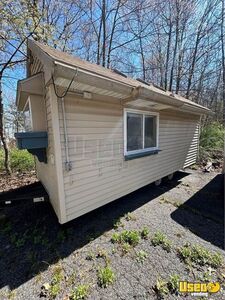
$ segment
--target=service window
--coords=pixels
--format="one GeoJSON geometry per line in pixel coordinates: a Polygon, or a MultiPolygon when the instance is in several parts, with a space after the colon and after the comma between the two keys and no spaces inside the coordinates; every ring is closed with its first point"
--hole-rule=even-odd
{"type": "Polygon", "coordinates": [[[154,112],[154,113],[140,111],[128,109],[124,110],[124,154],[125,156],[134,154],[150,152],[153,151],[158,150],[158,134],[159,114],[154,112]]]}

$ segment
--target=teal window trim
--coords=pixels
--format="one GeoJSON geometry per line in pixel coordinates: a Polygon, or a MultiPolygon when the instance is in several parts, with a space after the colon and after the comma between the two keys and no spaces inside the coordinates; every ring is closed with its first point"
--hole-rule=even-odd
{"type": "Polygon", "coordinates": [[[161,151],[163,150],[157,149],[153,150],[151,150],[138,153],[133,154],[129,154],[124,156],[125,160],[125,161],[130,160],[136,159],[139,158],[148,156],[152,155],[157,154],[161,151]]]}

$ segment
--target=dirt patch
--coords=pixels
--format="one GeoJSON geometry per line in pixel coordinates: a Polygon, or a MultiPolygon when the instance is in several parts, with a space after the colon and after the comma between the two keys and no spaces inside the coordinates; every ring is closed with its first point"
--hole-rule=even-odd
{"type": "MultiPolygon", "coordinates": [[[[0,242],[1,246],[0,257],[0,299],[6,299],[11,296],[18,300],[27,299],[67,299],[72,296],[76,299],[81,299],[81,295],[88,299],[163,299],[194,299],[191,295],[181,295],[175,290],[169,289],[171,278],[192,281],[219,281],[223,286],[225,273],[224,264],[225,257],[223,249],[223,214],[221,210],[223,199],[221,184],[222,176],[217,173],[203,173],[199,171],[179,172],[173,181],[164,181],[161,186],[157,187],[150,185],[144,188],[79,218],[63,226],[59,225],[50,204],[46,203],[41,203],[34,205],[27,204],[22,206],[5,209],[6,218],[0,226],[0,242]],[[182,259],[178,250],[187,245],[197,245],[200,249],[196,260],[196,254],[191,256],[186,260],[182,259]],[[209,265],[212,257],[215,265],[209,265]],[[222,261],[217,259],[218,252],[222,261]],[[104,287],[98,282],[104,282],[104,287]],[[220,265],[215,267],[218,260],[220,265]]],[[[210,295],[210,299],[225,299],[224,289],[218,294],[210,295]]]]}
{"type": "Polygon", "coordinates": [[[33,172],[21,173],[18,172],[11,175],[7,175],[4,173],[0,173],[0,193],[3,192],[5,192],[14,189],[31,184],[38,181],[36,176],[36,172],[34,170],[33,172]]]}

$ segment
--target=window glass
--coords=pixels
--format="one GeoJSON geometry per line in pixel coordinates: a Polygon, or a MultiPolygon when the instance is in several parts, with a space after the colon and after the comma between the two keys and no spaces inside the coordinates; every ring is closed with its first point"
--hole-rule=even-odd
{"type": "Polygon", "coordinates": [[[30,110],[29,103],[26,107],[25,111],[24,112],[24,123],[25,131],[28,131],[26,132],[32,131],[31,115],[30,110]]]}
{"type": "Polygon", "coordinates": [[[147,148],[156,147],[156,132],[157,132],[156,128],[157,124],[156,120],[156,116],[151,116],[145,115],[145,126],[144,143],[144,148],[147,148]]]}
{"type": "Polygon", "coordinates": [[[139,114],[131,113],[127,113],[127,151],[131,151],[136,150],[143,149],[143,115],[139,114]]]}

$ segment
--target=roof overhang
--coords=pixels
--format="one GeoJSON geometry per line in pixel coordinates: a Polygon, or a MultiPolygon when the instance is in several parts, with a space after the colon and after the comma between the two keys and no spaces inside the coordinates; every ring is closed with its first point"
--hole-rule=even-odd
{"type": "Polygon", "coordinates": [[[125,106],[143,107],[150,108],[157,110],[170,109],[174,109],[195,114],[213,114],[209,109],[192,102],[170,92],[163,91],[153,86],[134,86],[102,76],[96,73],[62,63],[62,62],[55,61],[54,74],[54,81],[57,86],[68,87],[73,77],[74,79],[70,87],[70,91],[88,92],[104,96],[112,97],[121,100],[121,103],[125,106]]]}
{"type": "MultiPolygon", "coordinates": [[[[64,90],[68,88],[72,78],[75,78],[70,87],[69,92],[80,92],[84,94],[88,92],[92,93],[94,97],[91,99],[96,99],[97,97],[109,99],[111,97],[113,101],[118,100],[125,106],[146,107],[154,109],[171,109],[188,112],[192,114],[206,114],[210,115],[213,114],[209,109],[179,95],[171,93],[170,91],[165,91],[153,85],[133,79],[116,74],[111,71],[101,67],[68,55],[62,53],[45,45],[39,43],[29,39],[28,43],[28,47],[38,58],[42,62],[44,70],[44,78],[45,86],[52,83],[52,76],[54,76],[54,81],[56,85],[64,90]]],[[[23,103],[23,99],[28,96],[25,91],[21,96],[21,100],[17,101],[23,103]]]]}
{"type": "Polygon", "coordinates": [[[23,111],[25,107],[27,100],[30,95],[44,95],[44,80],[43,73],[38,73],[28,78],[18,81],[17,86],[17,91],[16,104],[19,111],[23,111]]]}

